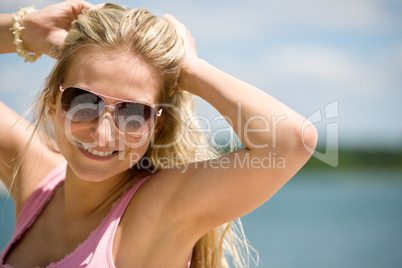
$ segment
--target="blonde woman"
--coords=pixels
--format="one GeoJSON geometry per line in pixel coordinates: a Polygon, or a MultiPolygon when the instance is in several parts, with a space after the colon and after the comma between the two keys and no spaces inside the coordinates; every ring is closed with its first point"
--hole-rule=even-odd
{"type": "Polygon", "coordinates": [[[238,239],[230,223],[260,206],[276,193],[311,157],[304,147],[315,148],[317,134],[313,125],[305,128],[306,122],[304,118],[266,93],[215,68],[197,56],[194,41],[186,27],[169,14],[160,19],[144,9],[131,10],[114,4],[96,8],[85,2],[76,0],[57,4],[36,12],[24,9],[12,24],[12,15],[0,15],[0,53],[16,52],[32,62],[41,53],[58,59],[37,100],[34,124],[28,123],[1,102],[0,141],[0,175],[15,203],[17,219],[15,233],[0,256],[0,265],[8,267],[206,267],[245,266],[240,253],[238,239]],[[192,109],[192,95],[198,95],[217,109],[229,122],[245,148],[220,156],[208,146],[206,139],[197,128],[192,109]],[[268,167],[264,161],[271,153],[282,159],[281,167],[268,167]],[[22,46],[15,46],[12,40],[17,37],[22,40],[22,46]]]}

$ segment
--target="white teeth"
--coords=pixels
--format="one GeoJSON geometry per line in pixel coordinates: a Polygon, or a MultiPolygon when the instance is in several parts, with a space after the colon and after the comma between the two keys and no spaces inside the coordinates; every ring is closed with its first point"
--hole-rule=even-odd
{"type": "Polygon", "coordinates": [[[112,154],[113,154],[114,151],[110,151],[106,152],[98,151],[91,148],[87,147],[83,144],[82,145],[85,151],[87,151],[92,154],[98,156],[108,156],[112,154]]]}

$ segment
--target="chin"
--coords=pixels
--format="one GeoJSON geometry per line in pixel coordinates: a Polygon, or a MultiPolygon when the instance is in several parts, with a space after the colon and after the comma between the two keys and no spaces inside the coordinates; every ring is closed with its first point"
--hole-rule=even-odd
{"type": "Polygon", "coordinates": [[[128,170],[128,166],[127,168],[123,167],[120,168],[115,166],[105,167],[100,167],[102,168],[90,166],[83,167],[82,165],[76,165],[73,163],[68,162],[68,165],[72,173],[78,178],[84,181],[91,182],[102,182],[119,175],[124,176],[123,174],[128,170]]]}

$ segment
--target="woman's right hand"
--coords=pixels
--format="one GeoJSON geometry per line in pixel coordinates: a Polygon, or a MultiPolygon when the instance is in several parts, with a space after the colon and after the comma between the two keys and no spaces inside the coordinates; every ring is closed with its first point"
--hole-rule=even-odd
{"type": "Polygon", "coordinates": [[[77,18],[78,15],[81,14],[83,9],[92,9],[98,7],[81,0],[69,0],[64,2],[51,5],[40,10],[23,16],[21,20],[21,26],[25,27],[21,33],[21,38],[23,41],[23,45],[24,49],[30,52],[45,54],[54,57],[54,50],[57,51],[62,46],[68,31],[70,29],[72,21],[77,18]]]}

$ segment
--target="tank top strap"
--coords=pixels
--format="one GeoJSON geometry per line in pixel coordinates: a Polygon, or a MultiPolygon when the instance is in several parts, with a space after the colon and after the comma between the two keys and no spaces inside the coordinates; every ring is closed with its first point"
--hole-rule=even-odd
{"type": "MultiPolygon", "coordinates": [[[[108,227],[109,235],[105,234],[108,232],[106,232],[103,237],[108,239],[106,244],[107,246],[106,250],[107,262],[114,268],[113,254],[112,250],[114,238],[119,224],[122,217],[129,203],[136,192],[139,188],[150,176],[144,178],[139,181],[130,189],[124,194],[116,205],[116,207],[112,209],[109,221],[110,220],[114,223],[110,223],[108,227]]],[[[186,267],[190,268],[193,252],[191,252],[186,267]]]]}
{"type": "Polygon", "coordinates": [[[141,179],[134,184],[131,188],[124,192],[118,201],[114,204],[112,209],[110,212],[109,219],[112,221],[117,219],[120,220],[120,219],[124,213],[127,207],[134,195],[140,187],[150,176],[141,179]]]}
{"type": "Polygon", "coordinates": [[[20,211],[16,221],[15,234],[21,233],[30,226],[48,202],[55,192],[56,188],[64,182],[66,174],[67,162],[63,162],[49,173],[38,185],[34,191],[25,202],[20,211]]]}
{"type": "Polygon", "coordinates": [[[134,195],[142,184],[150,177],[148,176],[136,182],[129,190],[127,190],[113,206],[108,216],[104,220],[95,236],[94,235],[88,243],[94,245],[89,247],[90,248],[96,247],[94,258],[98,260],[102,259],[106,257],[109,267],[114,267],[113,254],[112,250],[113,246],[113,242],[115,237],[116,232],[122,217],[130,202],[134,195]]]}

